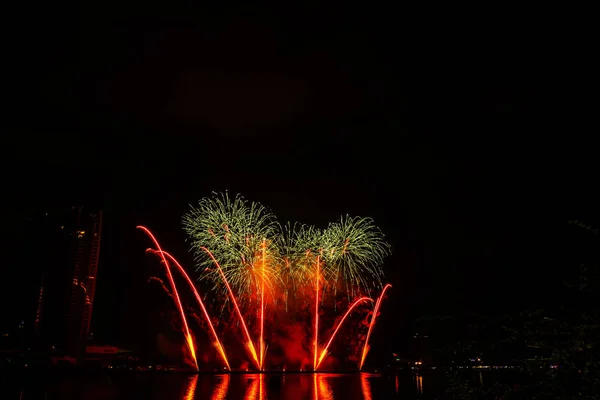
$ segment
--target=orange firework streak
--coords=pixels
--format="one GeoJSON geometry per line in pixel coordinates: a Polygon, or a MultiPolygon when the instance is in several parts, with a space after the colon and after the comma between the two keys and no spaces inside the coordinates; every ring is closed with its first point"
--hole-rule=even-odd
{"type": "Polygon", "coordinates": [[[194,284],[191,280],[188,275],[180,264],[172,255],[165,251],[154,251],[157,252],[162,253],[170,259],[178,268],[181,273],[185,278],[190,286],[200,306],[208,324],[215,341],[214,345],[219,353],[228,370],[231,370],[224,348],[221,343],[211,320],[200,296],[194,284]]]}
{"type": "Polygon", "coordinates": [[[350,307],[346,312],[334,331],[326,345],[322,351],[319,357],[316,368],[318,368],[327,355],[327,351],[335,336],[342,325],[345,319],[349,316],[351,312],[360,302],[365,301],[369,301],[373,302],[373,299],[367,297],[363,297],[356,300],[350,307]]]}
{"type": "Polygon", "coordinates": [[[361,370],[364,364],[369,348],[368,342],[373,328],[380,305],[387,289],[392,287],[391,283],[386,285],[382,291],[382,292],[375,305],[372,317],[370,323],[369,328],[363,349],[361,357],[360,365],[359,366],[359,370],[361,370]]]}
{"type": "Polygon", "coordinates": [[[169,263],[167,261],[157,240],[154,236],[149,229],[143,226],[137,226],[137,228],[143,230],[151,239],[154,243],[160,253],[165,266],[170,283],[172,287],[173,292],[182,320],[184,326],[186,341],[197,370],[199,370],[192,337],[189,328],[187,321],[179,295],[172,275],[170,269],[169,263]]]}
{"type": "Polygon", "coordinates": [[[316,290],[315,309],[315,313],[314,336],[314,350],[313,370],[316,371],[317,367],[318,339],[318,334],[319,312],[319,290],[320,268],[320,256],[317,256],[316,261],[316,290]]]}
{"type": "Polygon", "coordinates": [[[262,249],[262,269],[261,273],[262,277],[261,282],[261,305],[260,328],[259,348],[260,354],[260,369],[263,370],[264,366],[264,358],[265,354],[264,343],[264,300],[265,278],[265,252],[266,242],[263,238],[262,249]]]}
{"type": "Polygon", "coordinates": [[[207,253],[217,267],[224,282],[227,288],[241,323],[247,339],[247,347],[251,354],[252,359],[256,364],[259,369],[261,369],[260,362],[256,352],[255,347],[251,339],[249,332],[242,314],[239,308],[237,301],[229,284],[224,274],[220,265],[212,253],[207,248],[202,246],[201,249],[207,253]]]}

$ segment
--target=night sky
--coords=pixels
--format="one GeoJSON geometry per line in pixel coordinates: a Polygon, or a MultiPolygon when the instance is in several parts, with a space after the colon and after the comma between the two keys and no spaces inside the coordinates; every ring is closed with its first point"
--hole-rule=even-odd
{"type": "MultiPolygon", "coordinates": [[[[144,224],[187,266],[192,266],[180,220],[190,204],[213,191],[228,190],[269,206],[279,218],[322,226],[344,214],[371,216],[387,235],[394,251],[385,266],[387,279],[395,286],[381,312],[387,342],[402,338],[416,317],[473,311],[494,313],[531,302],[553,290],[546,284],[579,261],[569,251],[568,219],[598,221],[596,121],[592,119],[591,87],[586,80],[589,65],[583,30],[564,29],[552,19],[484,13],[476,20],[466,11],[424,13],[413,10],[324,7],[312,1],[294,10],[279,7],[216,9],[171,4],[168,9],[130,2],[69,10],[52,7],[13,23],[16,34],[8,47],[3,126],[3,255],[0,297],[3,305],[18,304],[20,285],[27,285],[27,272],[19,267],[19,252],[35,250],[35,243],[20,243],[15,233],[34,210],[80,204],[104,209],[104,228],[93,330],[107,342],[126,345],[140,317],[135,315],[146,302],[148,276],[158,271],[157,263],[143,253],[150,243],[134,226],[144,224]]],[[[7,318],[18,318],[19,307],[2,307],[7,318]]]]}

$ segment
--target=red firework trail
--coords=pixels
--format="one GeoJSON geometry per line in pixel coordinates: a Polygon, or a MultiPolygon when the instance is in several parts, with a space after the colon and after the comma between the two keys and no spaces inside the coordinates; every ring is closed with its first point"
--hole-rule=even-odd
{"type": "Polygon", "coordinates": [[[156,251],[149,249],[156,253],[161,253],[168,257],[177,267],[181,274],[183,275],[190,286],[200,306],[208,324],[215,341],[215,346],[220,355],[228,370],[231,370],[224,348],[221,343],[211,320],[203,302],[194,284],[184,269],[176,259],[172,255],[165,251],[156,251]]]}
{"type": "Polygon", "coordinates": [[[318,346],[318,334],[319,312],[319,290],[320,268],[320,256],[317,256],[316,261],[316,293],[315,306],[314,329],[314,338],[313,351],[314,355],[313,366],[313,370],[316,371],[318,366],[317,360],[318,346]]]}
{"type": "Polygon", "coordinates": [[[171,297],[172,297],[172,295],[164,283],[161,279],[157,277],[151,276],[148,280],[148,282],[153,281],[154,281],[158,282],[166,293],[171,297]]]}
{"type": "Polygon", "coordinates": [[[246,336],[247,342],[247,348],[249,349],[252,358],[258,368],[261,369],[261,365],[255,349],[255,347],[251,339],[249,332],[242,314],[239,308],[239,306],[231,288],[224,274],[220,265],[212,253],[205,247],[200,248],[207,253],[217,267],[224,282],[227,288],[244,331],[246,336]]]}
{"type": "Polygon", "coordinates": [[[369,348],[368,342],[375,322],[380,305],[387,289],[393,286],[390,284],[386,284],[382,291],[382,292],[377,301],[374,308],[367,335],[363,348],[361,359],[359,366],[359,370],[361,370],[364,364],[369,348]]]}
{"type": "Polygon", "coordinates": [[[154,243],[156,247],[159,251],[162,259],[164,263],[167,273],[172,289],[182,320],[184,326],[186,341],[197,370],[199,371],[197,360],[194,347],[194,344],[183,308],[170,268],[169,264],[166,259],[164,254],[157,240],[154,236],[149,229],[143,226],[137,226],[137,228],[143,230],[151,239],[154,243]]]}
{"type": "Polygon", "coordinates": [[[319,366],[326,357],[327,355],[327,351],[335,336],[342,325],[345,319],[349,316],[351,312],[360,302],[365,301],[369,301],[373,302],[373,299],[367,297],[363,297],[356,300],[349,308],[346,312],[343,317],[340,321],[320,355],[315,369],[319,367],[319,366]]]}

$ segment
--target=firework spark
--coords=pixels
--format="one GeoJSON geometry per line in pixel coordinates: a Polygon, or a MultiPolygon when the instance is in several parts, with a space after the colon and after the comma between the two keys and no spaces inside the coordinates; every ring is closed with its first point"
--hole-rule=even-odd
{"type": "Polygon", "coordinates": [[[276,263],[268,262],[266,268],[260,269],[264,249],[268,255],[277,254],[272,241],[279,231],[279,226],[274,216],[263,206],[257,203],[250,203],[238,194],[233,200],[226,194],[219,196],[215,194],[214,197],[204,198],[183,217],[183,226],[189,238],[198,261],[198,267],[202,272],[201,278],[210,280],[214,284],[216,289],[221,288],[226,294],[228,290],[222,279],[221,273],[213,268],[212,261],[206,255],[203,248],[209,249],[218,259],[223,274],[240,299],[246,300],[259,291],[264,282],[269,287],[277,276],[276,263]]]}
{"type": "Polygon", "coordinates": [[[381,266],[385,257],[389,254],[389,246],[380,230],[376,227],[372,218],[351,217],[347,216],[341,218],[339,222],[331,223],[322,234],[324,244],[323,253],[327,263],[332,267],[328,271],[333,274],[334,281],[344,281],[347,292],[354,295],[361,290],[368,291],[372,288],[380,288],[382,284],[383,272],[381,266]]]}
{"type": "Polygon", "coordinates": [[[226,194],[204,198],[183,217],[183,227],[188,235],[191,246],[196,255],[201,278],[210,280],[216,287],[226,291],[219,272],[212,268],[212,263],[201,249],[208,247],[219,261],[223,272],[240,299],[251,300],[260,290],[264,281],[271,292],[278,286],[291,283],[293,287],[314,281],[314,259],[318,254],[322,254],[320,273],[324,281],[334,285],[343,282],[349,295],[381,288],[383,276],[382,265],[384,259],[390,252],[390,247],[381,231],[376,227],[372,219],[346,216],[322,230],[302,224],[289,224],[282,226],[267,208],[256,202],[248,202],[238,194],[233,200],[226,194]],[[265,241],[268,261],[264,270],[259,269],[265,241]]]}

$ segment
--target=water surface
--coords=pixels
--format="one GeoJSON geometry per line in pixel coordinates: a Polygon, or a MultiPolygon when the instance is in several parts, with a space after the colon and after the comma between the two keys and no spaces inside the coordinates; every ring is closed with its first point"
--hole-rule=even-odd
{"type": "Polygon", "coordinates": [[[144,399],[219,400],[230,399],[253,400],[301,399],[324,400],[369,400],[403,398],[416,398],[422,393],[423,377],[407,377],[402,379],[392,376],[383,376],[365,373],[347,374],[320,373],[316,374],[247,374],[199,375],[147,373],[126,373],[122,374],[24,376],[14,377],[4,376],[0,381],[3,387],[0,393],[0,398],[25,400],[32,399],[88,400],[103,399],[144,399]]]}

